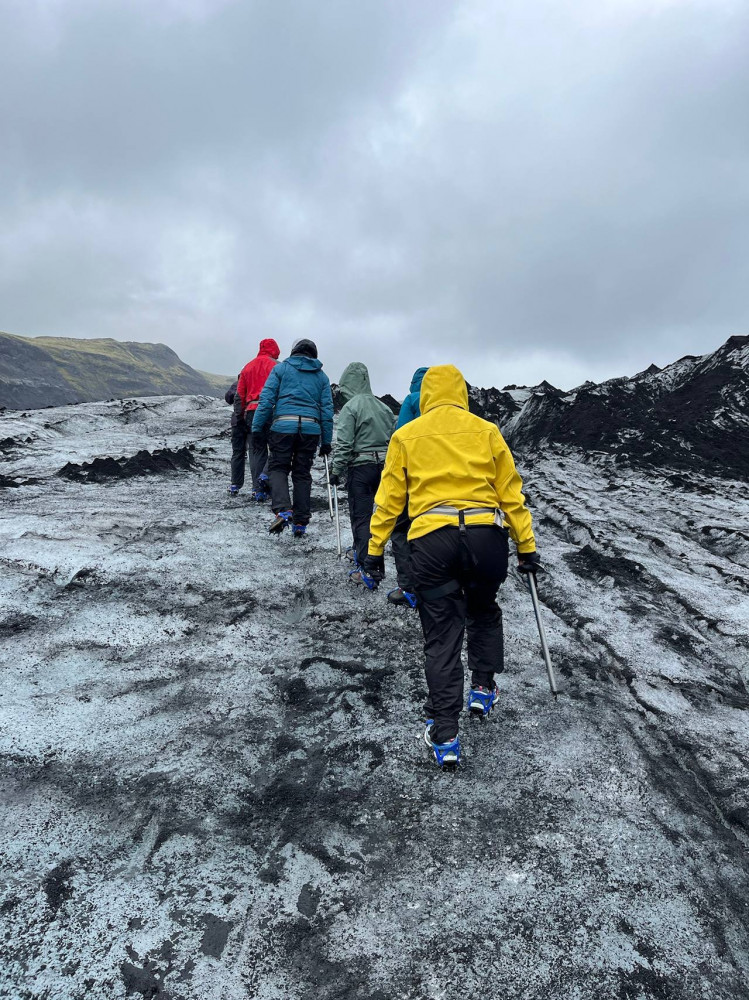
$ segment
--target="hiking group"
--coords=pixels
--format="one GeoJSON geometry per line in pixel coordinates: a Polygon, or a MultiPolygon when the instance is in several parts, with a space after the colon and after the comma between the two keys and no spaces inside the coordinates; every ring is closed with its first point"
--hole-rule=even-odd
{"type": "Polygon", "coordinates": [[[311,339],[296,340],[288,358],[281,362],[277,341],[266,338],[224,398],[233,405],[230,495],[236,495],[243,486],[248,451],[254,502],[270,502],[274,518],[268,530],[277,535],[289,526],[294,537],[304,537],[310,520],[311,472],[316,452],[326,459],[331,487],[347,489],[353,544],[345,553],[354,565],[348,574],[351,582],[374,592],[385,577],[384,546],[391,540],[398,586],[387,594],[390,604],[417,609],[423,629],[427,688],[425,740],[439,765],[456,765],[460,761],[459,720],[463,704],[462,644],[466,635],[471,685],[466,707],[472,714],[485,717],[493,710],[499,693],[494,676],[504,671],[503,622],[496,594],[507,576],[510,537],[516,546],[519,571],[535,575],[540,565],[531,520],[511,453],[497,426],[469,412],[466,380],[453,364],[417,369],[397,420],[390,409],[372,393],[367,366],[357,361],[346,366],[338,388],[342,399],[333,451],[334,406],[331,386],[311,339]]]}

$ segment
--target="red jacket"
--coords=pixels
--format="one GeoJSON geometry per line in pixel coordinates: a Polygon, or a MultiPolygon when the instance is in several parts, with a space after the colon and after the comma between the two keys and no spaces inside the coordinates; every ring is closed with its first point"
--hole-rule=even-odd
{"type": "Polygon", "coordinates": [[[239,376],[237,388],[237,396],[241,401],[242,411],[255,410],[263,387],[280,354],[280,348],[274,339],[263,339],[260,343],[259,355],[244,367],[239,376]]]}

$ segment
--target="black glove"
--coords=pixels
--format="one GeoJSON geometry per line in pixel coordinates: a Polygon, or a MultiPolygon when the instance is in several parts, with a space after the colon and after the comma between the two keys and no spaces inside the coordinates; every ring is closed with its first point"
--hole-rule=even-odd
{"type": "Polygon", "coordinates": [[[325,457],[330,455],[332,451],[332,444],[328,443],[329,444],[322,444],[319,451],[319,457],[325,457]]]}
{"type": "Polygon", "coordinates": [[[341,477],[336,473],[331,473],[329,477],[329,482],[331,486],[339,487],[341,484],[341,477]]]}
{"type": "Polygon", "coordinates": [[[379,582],[385,577],[385,564],[383,555],[375,556],[367,554],[364,558],[362,564],[362,568],[366,575],[379,582]]]}
{"type": "Polygon", "coordinates": [[[251,436],[252,440],[253,449],[258,451],[262,450],[268,446],[268,440],[267,433],[264,431],[253,431],[251,436]]]}
{"type": "Polygon", "coordinates": [[[518,572],[525,574],[531,574],[535,575],[542,570],[540,555],[537,551],[529,553],[518,553],[518,572]]]}

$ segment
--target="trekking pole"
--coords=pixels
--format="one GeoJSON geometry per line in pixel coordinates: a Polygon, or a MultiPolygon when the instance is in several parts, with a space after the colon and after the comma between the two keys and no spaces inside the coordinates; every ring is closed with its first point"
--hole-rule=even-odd
{"type": "Polygon", "coordinates": [[[550,657],[544,626],[541,617],[536,585],[535,576],[531,571],[524,574],[527,578],[540,638],[543,655],[547,671],[550,689],[556,699],[558,692],[556,680],[550,657]]]}
{"type": "Polygon", "coordinates": [[[330,482],[329,463],[327,454],[324,458],[327,486],[329,502],[329,510],[331,521],[334,517],[333,499],[332,488],[330,482]]]}
{"type": "Polygon", "coordinates": [[[337,556],[340,560],[342,556],[342,550],[341,535],[339,511],[337,486],[333,486],[332,490],[333,494],[333,502],[335,514],[337,545],[337,556]]]}

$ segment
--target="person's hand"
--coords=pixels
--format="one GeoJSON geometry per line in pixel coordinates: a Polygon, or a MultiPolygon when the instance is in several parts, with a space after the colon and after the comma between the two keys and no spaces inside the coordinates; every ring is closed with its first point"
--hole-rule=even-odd
{"type": "Polygon", "coordinates": [[[540,554],[536,551],[529,553],[518,553],[518,572],[525,574],[531,574],[535,575],[542,570],[540,554]]]}
{"type": "Polygon", "coordinates": [[[380,582],[385,576],[385,564],[383,555],[375,556],[367,554],[364,558],[362,564],[362,568],[365,573],[374,580],[380,582]]]}
{"type": "Polygon", "coordinates": [[[341,484],[341,478],[339,474],[335,473],[331,473],[329,477],[329,484],[332,486],[339,487],[341,484]]]}
{"type": "Polygon", "coordinates": [[[332,444],[328,443],[326,444],[322,444],[319,451],[319,457],[325,457],[330,455],[332,451],[332,444]]]}

